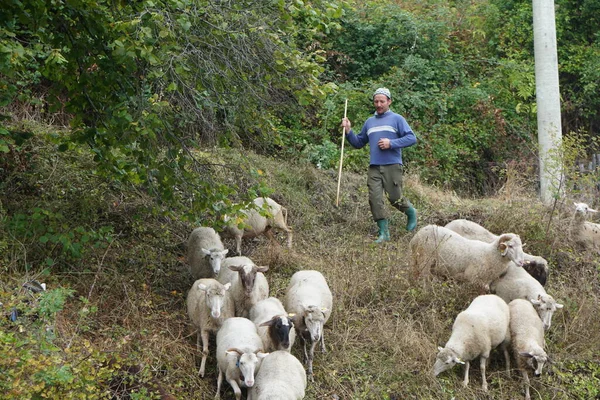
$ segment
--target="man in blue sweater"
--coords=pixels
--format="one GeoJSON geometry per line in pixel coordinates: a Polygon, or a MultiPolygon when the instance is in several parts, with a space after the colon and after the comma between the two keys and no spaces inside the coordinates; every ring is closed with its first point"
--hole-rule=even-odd
{"type": "Polygon", "coordinates": [[[362,148],[368,143],[370,147],[370,164],[368,172],[368,179],[369,201],[372,215],[379,228],[379,235],[375,242],[379,243],[390,240],[390,236],[383,195],[385,190],[390,204],[407,215],[407,231],[413,231],[417,226],[417,213],[413,206],[402,194],[402,180],[403,176],[402,155],[401,149],[416,144],[416,137],[404,117],[389,110],[392,101],[390,91],[386,88],[378,88],[373,95],[373,101],[376,111],[372,117],[368,118],[357,136],[351,129],[351,123],[346,117],[341,122],[347,133],[346,138],[354,148],[362,148]]]}

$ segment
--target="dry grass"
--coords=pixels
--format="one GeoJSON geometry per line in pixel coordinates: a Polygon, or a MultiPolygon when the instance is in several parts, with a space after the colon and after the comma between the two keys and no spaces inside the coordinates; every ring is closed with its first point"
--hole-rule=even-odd
{"type": "MultiPolygon", "coordinates": [[[[315,382],[308,385],[306,399],[512,399],[522,397],[522,383],[515,370],[510,378],[504,372],[503,357],[494,353],[488,368],[489,394],[481,392],[478,365],[471,366],[471,383],[468,388],[461,387],[462,371],[457,368],[434,378],[431,371],[437,348],[448,339],[454,317],[478,294],[475,290],[455,282],[413,282],[408,272],[408,243],[413,234],[404,232],[405,216],[390,208],[392,241],[382,245],[372,244],[375,227],[368,208],[365,175],[343,174],[341,207],[335,207],[337,175],[334,171],[319,171],[307,165],[290,165],[247,153],[242,161],[243,168],[260,166],[267,184],[275,189],[274,198],[289,209],[289,223],[294,230],[294,245],[292,249],[270,243],[265,237],[245,242],[242,251],[260,265],[268,265],[271,294],[282,299],[290,276],[299,269],[317,269],[325,274],[334,295],[334,310],[324,332],[328,353],[315,352],[315,382]]],[[[213,399],[216,387],[216,371],[213,339],[204,380],[197,375],[199,358],[185,311],[184,298],[192,282],[183,262],[183,242],[193,227],[180,222],[154,219],[149,216],[141,224],[132,218],[140,198],[132,195],[120,196],[120,206],[112,209],[112,218],[120,224],[137,224],[135,228],[123,233],[111,247],[86,263],[85,270],[58,272],[48,279],[49,285],[73,287],[78,293],[57,319],[57,332],[63,347],[87,339],[96,348],[119,355],[142,372],[153,377],[153,387],[160,385],[178,399],[213,399]],[[99,310],[88,318],[81,318],[79,295],[99,310]]],[[[408,176],[405,190],[419,211],[419,226],[433,223],[442,225],[456,218],[469,218],[498,233],[512,231],[520,234],[528,244],[528,251],[546,257],[551,263],[551,273],[547,290],[566,306],[555,314],[552,329],[547,336],[548,350],[554,360],[554,370],[559,372],[565,363],[600,359],[600,320],[596,317],[600,301],[598,257],[573,248],[566,235],[565,223],[570,217],[568,205],[560,205],[554,211],[538,203],[528,190],[519,190],[514,183],[499,198],[467,199],[425,185],[415,176],[408,176]]],[[[566,375],[556,373],[533,380],[533,398],[563,399],[579,398],[566,375]]],[[[13,267],[10,279],[17,282],[25,277],[18,267],[13,267]]],[[[127,398],[125,392],[112,388],[115,398],[127,398]]],[[[224,400],[233,398],[231,389],[225,384],[224,400]]],[[[293,352],[300,358],[301,350],[298,342],[293,352]]],[[[219,160],[232,161],[219,153],[219,160]]],[[[225,241],[226,246],[233,248],[233,243],[225,241]]]]}

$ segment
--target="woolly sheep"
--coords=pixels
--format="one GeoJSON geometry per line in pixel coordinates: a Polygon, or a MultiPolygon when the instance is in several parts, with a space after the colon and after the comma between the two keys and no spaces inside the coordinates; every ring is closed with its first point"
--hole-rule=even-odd
{"type": "Polygon", "coordinates": [[[468,239],[449,229],[434,225],[428,225],[418,231],[409,243],[411,255],[411,268],[418,273],[420,269],[426,274],[430,273],[432,265],[435,274],[469,282],[488,288],[489,284],[506,271],[511,261],[520,266],[523,264],[523,257],[522,244],[519,236],[512,233],[503,234],[498,239],[491,243],[468,239]]]}
{"type": "Polygon", "coordinates": [[[258,302],[265,299],[269,296],[269,285],[267,280],[263,273],[268,270],[268,266],[256,266],[250,258],[241,256],[224,259],[221,271],[216,280],[224,284],[230,282],[231,284],[231,292],[235,306],[235,316],[248,318],[250,309],[258,302]]]}
{"type": "Polygon", "coordinates": [[[187,242],[187,261],[194,279],[209,278],[213,278],[218,275],[223,260],[228,252],[224,247],[218,233],[213,228],[207,227],[199,227],[193,230],[187,242]]]}
{"type": "MultiPolygon", "coordinates": [[[[478,240],[490,243],[494,242],[499,236],[494,234],[482,226],[472,221],[464,219],[456,219],[444,226],[466,238],[474,240],[478,240]]],[[[524,261],[523,268],[539,282],[543,285],[546,285],[549,270],[547,261],[541,257],[528,254],[524,252],[524,261]]]]}
{"type": "Polygon", "coordinates": [[[261,360],[269,354],[262,351],[262,342],[256,330],[255,324],[245,318],[233,317],[224,321],[217,334],[217,362],[219,371],[217,381],[217,391],[215,399],[220,399],[220,394],[221,384],[224,376],[234,390],[236,400],[240,400],[241,396],[241,386],[250,387],[254,386],[254,380],[255,374],[259,369],[261,360]]]}
{"type": "Polygon", "coordinates": [[[313,368],[314,350],[317,342],[321,341],[321,348],[322,352],[326,352],[324,341],[324,325],[328,320],[332,312],[333,300],[332,294],[325,278],[320,272],[313,270],[303,270],[295,273],[292,277],[288,286],[285,301],[285,309],[291,314],[295,314],[293,320],[297,334],[301,339],[303,344],[305,360],[308,365],[308,374],[312,380],[313,368]],[[306,344],[307,339],[311,341],[310,353],[307,353],[306,344]]]}
{"type": "Polygon", "coordinates": [[[201,365],[199,371],[200,376],[204,377],[206,361],[209,353],[209,334],[217,332],[224,320],[234,316],[234,303],[228,290],[231,286],[230,282],[224,285],[214,279],[213,278],[196,280],[187,295],[187,309],[188,315],[196,331],[197,338],[196,342],[198,351],[200,350],[200,339],[202,339],[203,348],[201,365]]]}
{"type": "Polygon", "coordinates": [[[280,300],[274,297],[270,297],[260,301],[250,309],[249,319],[253,321],[257,327],[258,332],[263,342],[263,349],[268,352],[270,351],[283,350],[290,351],[295,339],[295,331],[293,323],[280,300]]]}
{"type": "Polygon", "coordinates": [[[307,381],[306,373],[302,365],[299,360],[288,352],[284,351],[275,351],[263,359],[260,369],[256,375],[255,384],[248,391],[248,400],[299,400],[304,398],[307,381]]]}
{"type": "Polygon", "coordinates": [[[548,356],[544,349],[545,345],[543,325],[532,305],[529,301],[521,299],[515,299],[509,303],[509,307],[511,316],[510,327],[511,332],[513,353],[523,377],[525,381],[525,399],[530,400],[528,369],[534,370],[534,376],[540,376],[545,363],[548,361],[548,356]]]}
{"type": "Polygon", "coordinates": [[[531,302],[535,307],[543,324],[545,330],[549,329],[551,325],[552,316],[557,309],[561,309],[563,305],[556,302],[554,298],[546,292],[543,286],[521,268],[511,265],[505,274],[495,281],[490,286],[491,292],[496,294],[508,303],[515,299],[524,299],[531,302]]]}
{"type": "Polygon", "coordinates": [[[575,207],[575,211],[570,228],[571,237],[578,243],[584,246],[597,252],[600,252],[600,225],[585,220],[588,213],[594,213],[599,212],[591,208],[585,203],[574,203],[575,207]]]}
{"type": "Polygon", "coordinates": [[[510,318],[509,307],[501,298],[495,295],[480,295],[473,300],[467,309],[458,314],[453,325],[451,335],[444,348],[438,346],[438,352],[433,369],[434,377],[458,364],[465,364],[464,386],[468,386],[470,361],[480,356],[480,367],[482,379],[482,389],[487,392],[487,384],[485,372],[487,360],[492,350],[500,345],[505,356],[507,374],[510,370],[510,360],[507,346],[510,342],[510,331],[509,326],[510,318]]]}
{"type": "Polygon", "coordinates": [[[266,197],[261,197],[253,200],[254,205],[259,209],[251,208],[242,211],[246,218],[241,222],[245,225],[243,229],[239,229],[239,224],[232,221],[228,221],[228,217],[225,216],[226,227],[224,229],[223,234],[228,237],[234,237],[236,244],[237,255],[241,255],[241,248],[242,238],[251,238],[256,237],[262,234],[266,235],[269,239],[274,240],[272,229],[277,229],[285,231],[287,235],[287,247],[291,249],[293,235],[292,231],[287,225],[287,209],[283,207],[270,198],[266,197]],[[260,209],[267,211],[268,216],[261,215],[260,209]]]}

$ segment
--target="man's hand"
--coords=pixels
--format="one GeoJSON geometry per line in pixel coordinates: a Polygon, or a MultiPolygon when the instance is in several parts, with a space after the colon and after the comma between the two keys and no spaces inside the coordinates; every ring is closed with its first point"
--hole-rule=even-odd
{"type": "Polygon", "coordinates": [[[345,128],[345,132],[348,133],[351,129],[351,123],[349,119],[347,118],[343,118],[341,124],[342,127],[345,128]]]}
{"type": "Polygon", "coordinates": [[[381,150],[390,149],[391,147],[390,139],[386,138],[383,138],[378,141],[378,145],[381,150]]]}

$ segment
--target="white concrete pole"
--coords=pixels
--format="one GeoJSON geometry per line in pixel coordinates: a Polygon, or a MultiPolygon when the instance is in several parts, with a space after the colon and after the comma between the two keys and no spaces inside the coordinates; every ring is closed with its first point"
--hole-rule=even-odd
{"type": "Polygon", "coordinates": [[[563,176],[562,159],[560,152],[562,141],[560,98],[558,71],[554,0],[533,0],[533,20],[537,113],[540,172],[540,196],[543,203],[550,204],[556,196],[561,196],[562,189],[561,184],[563,176]]]}

